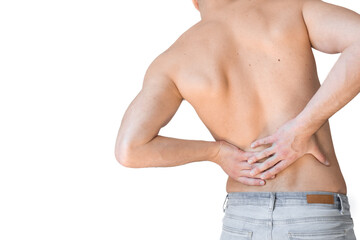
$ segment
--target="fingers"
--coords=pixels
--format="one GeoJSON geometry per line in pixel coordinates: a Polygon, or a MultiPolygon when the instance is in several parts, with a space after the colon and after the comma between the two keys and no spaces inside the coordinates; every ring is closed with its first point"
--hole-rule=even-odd
{"type": "MultiPolygon", "coordinates": [[[[272,167],[276,164],[281,160],[276,153],[275,155],[271,157],[250,171],[250,175],[253,176],[254,176],[272,167]]],[[[263,178],[262,176],[261,178],[263,178]]]]}
{"type": "Polygon", "coordinates": [[[251,144],[251,148],[255,148],[261,145],[263,145],[275,142],[276,138],[275,137],[271,135],[272,136],[270,136],[263,138],[259,139],[255,141],[251,144]]]}
{"type": "Polygon", "coordinates": [[[259,152],[242,151],[241,154],[241,159],[243,160],[247,160],[251,157],[252,157],[257,153],[259,152]]]}
{"type": "Polygon", "coordinates": [[[262,173],[261,176],[262,179],[268,179],[274,176],[282,171],[290,165],[290,162],[286,161],[280,161],[280,162],[270,169],[262,173]]]}
{"type": "Polygon", "coordinates": [[[262,186],[266,184],[266,181],[264,180],[271,180],[275,178],[276,176],[277,175],[272,175],[274,176],[262,179],[258,178],[246,177],[243,176],[238,178],[238,182],[242,183],[246,185],[257,186],[262,186]]]}
{"type": "Polygon", "coordinates": [[[251,178],[256,178],[261,179],[261,173],[254,176],[253,177],[250,173],[250,170],[242,170],[239,172],[239,176],[241,176],[251,178]]]}
{"type": "Polygon", "coordinates": [[[248,163],[251,164],[256,162],[261,159],[269,156],[273,154],[274,152],[275,154],[275,149],[274,147],[270,147],[270,148],[265,149],[262,151],[256,154],[248,159],[248,163]]]}
{"type": "Polygon", "coordinates": [[[243,177],[240,177],[236,180],[246,185],[257,186],[261,186],[265,185],[265,181],[261,179],[251,178],[245,177],[241,176],[243,177]]]}
{"type": "Polygon", "coordinates": [[[250,176],[250,170],[243,170],[241,171],[240,172],[240,177],[238,177],[237,181],[246,185],[257,186],[262,186],[266,184],[266,180],[270,179],[270,180],[275,178],[277,176],[273,175],[274,176],[267,178],[269,179],[261,179],[259,174],[253,177],[250,176]]]}
{"type": "Polygon", "coordinates": [[[241,161],[239,164],[239,168],[245,170],[250,170],[260,165],[260,163],[249,164],[247,161],[241,161]]]}

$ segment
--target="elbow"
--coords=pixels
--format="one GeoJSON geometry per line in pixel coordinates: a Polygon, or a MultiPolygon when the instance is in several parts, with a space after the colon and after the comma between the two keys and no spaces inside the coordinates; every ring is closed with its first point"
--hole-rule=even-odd
{"type": "Polygon", "coordinates": [[[115,148],[115,157],[118,163],[119,163],[123,166],[129,168],[139,168],[138,164],[135,163],[138,162],[134,160],[132,156],[133,155],[132,152],[134,151],[129,144],[123,143],[119,144],[117,144],[115,148]]]}
{"type": "Polygon", "coordinates": [[[118,163],[123,166],[128,168],[132,168],[132,165],[125,153],[126,152],[122,149],[116,149],[115,152],[115,157],[118,163]]]}

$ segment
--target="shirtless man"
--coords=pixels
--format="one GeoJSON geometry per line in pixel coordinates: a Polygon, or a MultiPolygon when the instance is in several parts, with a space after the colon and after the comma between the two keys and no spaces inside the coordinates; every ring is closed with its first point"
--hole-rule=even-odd
{"type": "Polygon", "coordinates": [[[116,158],[122,165],[133,168],[150,167],[170,167],[198,161],[211,161],[217,164],[228,174],[226,204],[221,239],[275,239],[355,239],[346,191],[346,185],[335,155],[328,119],[357,95],[360,90],[360,15],[348,9],[316,0],[193,0],[195,7],[200,11],[201,20],[179,37],[177,41],[155,59],[146,72],[142,88],[128,108],[121,123],[115,149],[116,158]],[[191,104],[216,141],[202,141],[178,139],[158,135],[160,129],[170,121],[184,99],[191,104]],[[311,48],[330,54],[342,53],[322,85],[320,85],[311,48]]]}

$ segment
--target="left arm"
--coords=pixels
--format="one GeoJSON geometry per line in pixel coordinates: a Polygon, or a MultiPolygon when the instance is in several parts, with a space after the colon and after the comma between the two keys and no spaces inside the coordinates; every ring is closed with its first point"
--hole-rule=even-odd
{"type": "Polygon", "coordinates": [[[248,158],[254,154],[250,152],[245,152],[233,145],[222,140],[218,141],[187,140],[168,137],[158,135],[159,130],[169,122],[179,107],[183,99],[171,77],[164,73],[165,65],[155,61],[148,70],[144,80],[143,87],[140,92],[132,102],[126,111],[119,130],[115,148],[115,155],[120,164],[124,166],[134,168],[157,167],[168,167],[177,166],[193,162],[204,161],[210,161],[217,164],[232,178],[244,184],[258,186],[266,183],[257,177],[248,176],[252,166],[247,163],[248,158]]]}

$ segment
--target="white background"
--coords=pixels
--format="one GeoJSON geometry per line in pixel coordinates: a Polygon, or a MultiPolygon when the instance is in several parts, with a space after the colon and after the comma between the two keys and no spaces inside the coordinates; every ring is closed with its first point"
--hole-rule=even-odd
{"type": "MultiPolygon", "coordinates": [[[[145,71],[152,60],[174,42],[181,33],[200,20],[199,13],[194,9],[190,0],[159,0],[113,1],[103,0],[21,1],[0,1],[0,235],[0,239],[120,239],[125,240],[160,239],[205,239],[214,240],[219,239],[223,215],[222,206],[226,193],[225,189],[226,175],[219,166],[209,162],[195,163],[169,168],[128,169],[122,166],[115,160],[114,149],[117,132],[124,112],[141,87],[145,71]]],[[[357,97],[330,119],[336,153],[348,185],[348,192],[357,234],[360,234],[360,193],[358,189],[360,99],[357,97]]],[[[185,100],[170,123],[159,132],[163,135],[187,139],[214,140],[188,103],[185,100]]],[[[322,82],[339,55],[326,55],[315,51],[320,81],[322,82]]],[[[330,1],[360,13],[360,5],[356,0],[346,1],[330,1]]]]}

